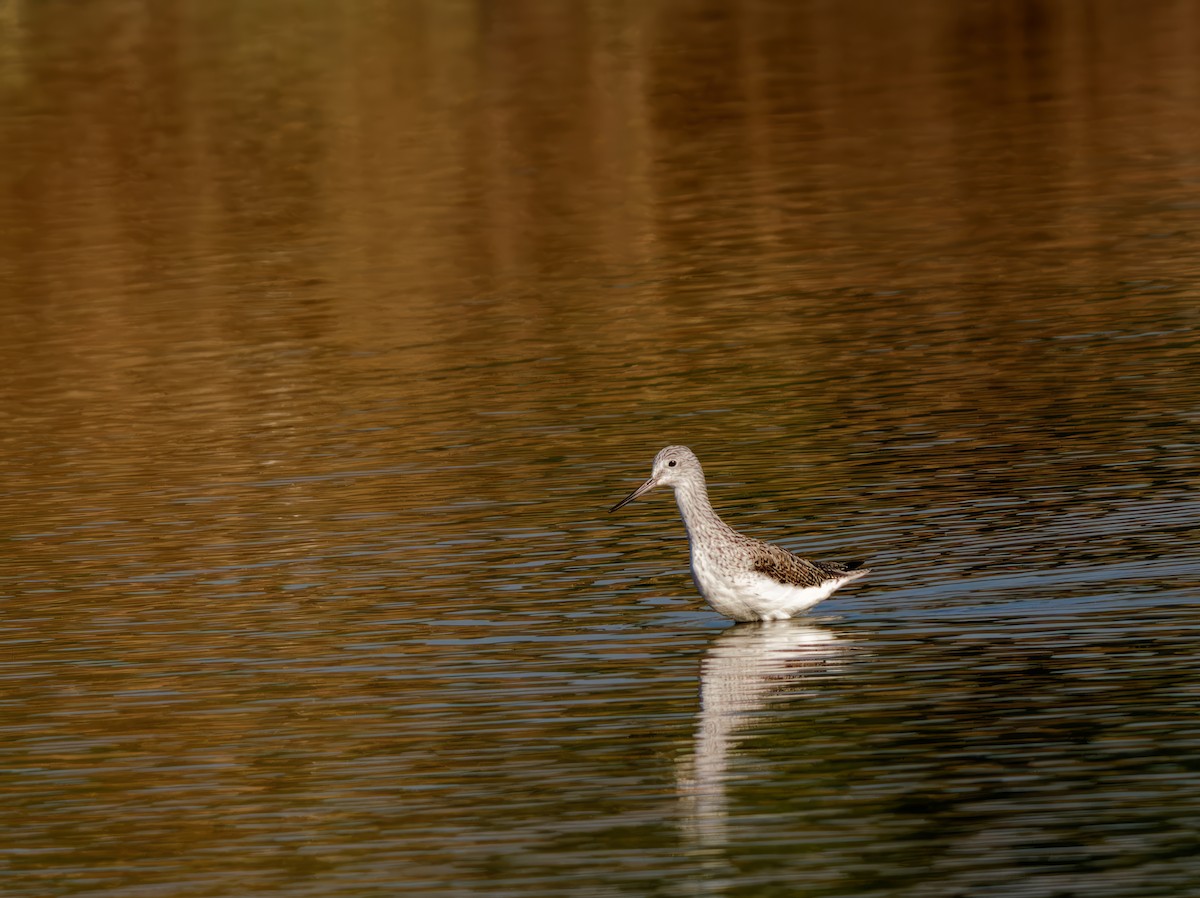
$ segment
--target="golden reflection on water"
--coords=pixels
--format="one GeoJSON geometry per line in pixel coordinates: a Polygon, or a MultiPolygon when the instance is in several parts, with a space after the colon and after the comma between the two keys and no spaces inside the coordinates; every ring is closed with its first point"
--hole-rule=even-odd
{"type": "MultiPolygon", "coordinates": [[[[623,366],[650,368],[686,403],[702,398],[695,379],[725,379],[748,363],[762,375],[740,385],[745,396],[806,375],[827,391],[862,367],[863,352],[888,348],[916,406],[987,407],[994,388],[1033,390],[1029,403],[1048,404],[1077,360],[1037,341],[1047,308],[1085,333],[1147,310],[1153,326],[1194,322],[1194,187],[1197,182],[1194,22],[1182,4],[1152,11],[926,4],[902,12],[879,5],[728,4],[692,12],[661,4],[635,12],[535,4],[493,12],[469,5],[368,3],[292,8],[105,2],[65,20],[34,5],[16,7],[5,69],[12,115],[0,134],[8,199],[0,258],[8,293],[0,349],[15,360],[3,392],[17,422],[6,442],[34,478],[46,467],[38,443],[95,446],[141,480],[143,463],[242,478],[307,445],[311,420],[390,399],[405,446],[435,447],[494,422],[443,420],[492,394],[456,371],[475,367],[512,413],[510,392],[572,407],[604,402],[636,406],[662,398],[662,383],[623,366]],[[1185,293],[1097,303],[1095,294],[1143,277],[1185,293]],[[686,349],[726,343],[728,367],[686,349]],[[906,337],[936,320],[934,347],[906,337]],[[490,363],[544,360],[541,368],[490,363]]],[[[1109,373],[1105,360],[1073,383],[1090,394],[1109,373]]],[[[851,382],[840,400],[865,404],[873,384],[851,382]]],[[[554,426],[561,411],[543,411],[541,426],[554,426]]]]}
{"type": "MultiPolygon", "coordinates": [[[[348,336],[391,339],[414,328],[469,328],[479,321],[445,320],[440,306],[501,289],[514,312],[585,314],[587,304],[531,285],[638,274],[661,279],[637,300],[669,294],[672,277],[704,275],[704,288],[730,302],[740,286],[798,291],[858,286],[899,288],[1011,278],[1014,264],[1043,285],[1103,282],[1104,269],[1155,275],[1179,253],[1177,226],[1194,218],[1183,186],[1196,176],[1193,30],[1185,4],[1140,11],[920,4],[915,10],[850,4],[824,9],[765,2],[714,6],[703,14],[661,5],[630,13],[536,4],[493,14],[468,4],[350,4],[304,8],[160,5],[152,12],[110,1],[65,22],[30,4],[10,34],[9,97],[19,112],[3,131],[10,201],[3,257],[26,291],[143,306],[131,290],[169,296],[174,285],[196,303],[262,306],[295,290],[317,306],[333,302],[348,336]]],[[[302,310],[286,302],[287,313],[256,324],[304,333],[302,310]]],[[[609,321],[619,334],[654,322],[609,321]]],[[[120,340],[120,317],[104,316],[120,340]]]]}

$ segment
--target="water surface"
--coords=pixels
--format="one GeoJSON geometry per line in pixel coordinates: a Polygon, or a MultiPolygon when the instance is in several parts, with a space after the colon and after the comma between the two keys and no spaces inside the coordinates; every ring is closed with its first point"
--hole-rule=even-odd
{"type": "Polygon", "coordinates": [[[1197,435],[1200,422],[1200,141],[1195,17],[1187,3],[1129,9],[1033,4],[670,4],[141,4],[104,0],[64,15],[52,4],[11,3],[0,29],[0,499],[0,877],[5,895],[306,895],[1137,896],[1186,894],[1200,887],[1200,587],[1197,435]],[[705,463],[716,507],[739,528],[815,557],[868,560],[874,573],[792,623],[734,627],[703,606],[686,575],[686,539],[667,494],[607,514],[668,442],[688,443],[705,463]]]}

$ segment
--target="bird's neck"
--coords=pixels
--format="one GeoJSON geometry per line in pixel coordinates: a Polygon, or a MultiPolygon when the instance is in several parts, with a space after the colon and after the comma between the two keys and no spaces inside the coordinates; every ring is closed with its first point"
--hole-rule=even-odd
{"type": "Polygon", "coordinates": [[[713,508],[709,499],[706,486],[702,481],[698,483],[682,483],[676,487],[675,495],[678,506],[690,538],[694,540],[698,538],[703,539],[706,535],[727,528],[713,508]]]}

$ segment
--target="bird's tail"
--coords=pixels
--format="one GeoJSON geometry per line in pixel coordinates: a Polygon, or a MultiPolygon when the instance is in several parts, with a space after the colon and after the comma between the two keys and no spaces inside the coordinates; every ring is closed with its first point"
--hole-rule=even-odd
{"type": "Polygon", "coordinates": [[[862,578],[871,572],[870,568],[863,567],[863,561],[856,561],[847,563],[842,566],[844,570],[843,582],[850,582],[862,578]]]}

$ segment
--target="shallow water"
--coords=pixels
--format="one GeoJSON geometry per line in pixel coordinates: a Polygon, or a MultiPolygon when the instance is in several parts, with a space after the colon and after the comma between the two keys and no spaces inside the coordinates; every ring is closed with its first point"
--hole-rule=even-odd
{"type": "Polygon", "coordinates": [[[0,37],[0,354],[0,830],[4,895],[508,895],[1127,896],[1187,894],[1200,888],[1200,501],[1198,24],[1186,3],[1136,10],[923,2],[901,14],[885,4],[531,5],[503,9],[462,4],[138,4],[105,0],[63,16],[43,4],[11,4],[0,37]],[[670,496],[653,494],[609,516],[666,442],[688,443],[705,463],[715,504],[738,528],[814,557],[867,560],[874,572],[792,623],[734,627],[703,606],[689,581],[684,534],[670,496]]]}

